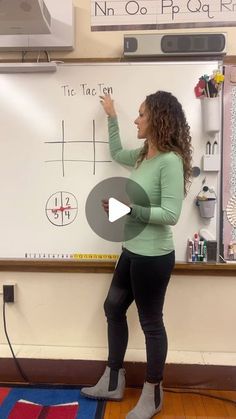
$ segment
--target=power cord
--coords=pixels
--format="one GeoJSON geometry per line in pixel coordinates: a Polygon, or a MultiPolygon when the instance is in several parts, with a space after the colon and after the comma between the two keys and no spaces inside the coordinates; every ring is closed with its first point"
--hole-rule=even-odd
{"type": "Polygon", "coordinates": [[[7,341],[12,354],[14,360],[17,368],[21,376],[25,382],[29,383],[29,380],[25,373],[23,371],[19,363],[17,358],[16,357],[11,344],[8,334],[7,330],[6,317],[6,311],[5,306],[6,304],[4,300],[3,302],[3,318],[4,330],[7,341]]]}
{"type": "Polygon", "coordinates": [[[235,407],[236,405],[236,400],[234,400],[226,398],[219,396],[208,394],[201,391],[196,390],[191,390],[188,388],[183,388],[179,390],[177,390],[169,389],[168,387],[164,387],[163,390],[166,392],[180,394],[178,393],[185,394],[191,394],[203,396],[219,400],[226,402],[232,403],[235,407]]]}

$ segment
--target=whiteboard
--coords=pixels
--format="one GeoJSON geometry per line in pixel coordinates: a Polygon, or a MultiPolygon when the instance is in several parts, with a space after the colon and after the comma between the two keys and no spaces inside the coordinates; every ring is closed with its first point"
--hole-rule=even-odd
{"type": "MultiPolygon", "coordinates": [[[[204,62],[118,63],[60,64],[56,73],[50,74],[41,73],[27,74],[0,74],[0,120],[1,132],[0,175],[1,204],[0,209],[0,229],[1,233],[0,258],[49,257],[66,257],[75,253],[88,254],[119,254],[121,247],[121,243],[107,241],[96,235],[91,229],[86,219],[85,210],[86,200],[92,188],[102,180],[114,176],[129,176],[129,169],[123,167],[111,160],[108,147],[107,119],[99,101],[99,95],[108,92],[112,94],[118,111],[122,142],[125,147],[132,148],[140,146],[143,142],[137,139],[137,130],[134,124],[140,104],[147,95],[157,90],[166,90],[172,92],[182,104],[191,128],[194,148],[194,165],[201,167],[201,160],[205,150],[207,138],[202,129],[200,101],[194,96],[194,87],[201,75],[210,74],[218,67],[218,61],[204,62]],[[52,200],[63,194],[73,201],[73,213],[69,223],[53,222],[52,200]]],[[[213,235],[217,235],[217,216],[206,223],[199,215],[198,209],[195,204],[195,197],[201,188],[203,177],[217,191],[219,187],[217,172],[200,173],[200,177],[194,179],[190,192],[185,200],[180,220],[174,228],[177,261],[185,260],[187,239],[201,228],[206,227],[213,235]]]]}

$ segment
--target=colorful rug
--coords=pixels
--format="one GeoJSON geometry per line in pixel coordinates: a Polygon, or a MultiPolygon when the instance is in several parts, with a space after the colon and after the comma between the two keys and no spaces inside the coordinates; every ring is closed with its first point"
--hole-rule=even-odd
{"type": "Polygon", "coordinates": [[[3,419],[100,419],[104,418],[105,402],[87,399],[81,396],[79,388],[37,387],[22,387],[18,386],[10,387],[0,387],[0,418],[3,419]]]}

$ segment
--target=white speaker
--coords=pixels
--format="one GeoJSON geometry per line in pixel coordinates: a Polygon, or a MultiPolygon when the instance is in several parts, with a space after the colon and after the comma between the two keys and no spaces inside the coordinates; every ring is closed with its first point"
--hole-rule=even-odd
{"type": "Polygon", "coordinates": [[[123,55],[129,57],[173,56],[196,55],[205,55],[209,56],[216,55],[226,55],[226,33],[192,33],[190,34],[148,34],[124,35],[124,48],[123,55]]]}

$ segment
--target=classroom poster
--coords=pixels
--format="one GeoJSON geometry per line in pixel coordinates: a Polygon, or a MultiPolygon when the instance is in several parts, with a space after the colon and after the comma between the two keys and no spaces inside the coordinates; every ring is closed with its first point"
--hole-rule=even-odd
{"type": "Polygon", "coordinates": [[[235,2],[231,0],[160,0],[145,0],[141,1],[135,0],[112,0],[108,1],[98,0],[91,0],[91,31],[145,29],[147,30],[154,29],[183,28],[218,27],[231,26],[236,26],[236,13],[235,2]]]}

